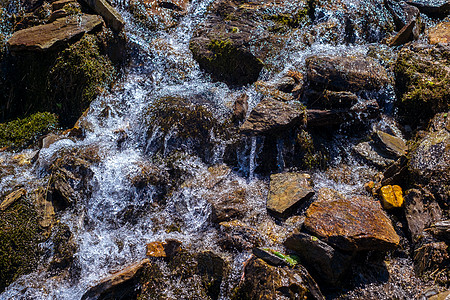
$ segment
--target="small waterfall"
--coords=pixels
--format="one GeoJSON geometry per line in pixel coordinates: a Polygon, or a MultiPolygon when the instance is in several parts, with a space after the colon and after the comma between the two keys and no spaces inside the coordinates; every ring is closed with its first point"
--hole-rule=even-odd
{"type": "Polygon", "coordinates": [[[249,175],[248,177],[250,181],[252,180],[254,176],[254,172],[256,167],[256,160],[255,162],[256,156],[256,151],[257,141],[257,137],[253,136],[251,138],[251,147],[249,159],[249,175]]]}

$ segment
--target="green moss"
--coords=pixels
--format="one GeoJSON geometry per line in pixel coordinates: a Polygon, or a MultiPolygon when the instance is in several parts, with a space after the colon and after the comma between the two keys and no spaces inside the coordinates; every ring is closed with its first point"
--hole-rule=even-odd
{"type": "Polygon", "coordinates": [[[296,147],[302,156],[301,163],[302,167],[306,169],[323,168],[326,164],[328,160],[326,156],[322,151],[318,151],[315,147],[313,139],[311,135],[305,130],[301,130],[297,135],[296,142],[296,147]]]}
{"type": "MultiPolygon", "coordinates": [[[[111,86],[116,75],[115,70],[110,60],[105,56],[101,54],[95,37],[90,35],[86,35],[81,40],[60,53],[49,73],[49,87],[55,98],[55,110],[60,114],[68,118],[70,122],[74,122],[89,105],[92,100],[104,90],[111,86]]],[[[67,120],[62,120],[65,124],[67,120]]]]}
{"type": "Polygon", "coordinates": [[[0,147],[6,147],[18,150],[28,146],[35,142],[39,136],[46,134],[57,126],[58,120],[57,115],[45,112],[43,113],[37,113],[23,119],[19,119],[5,123],[0,123],[0,147]]]}
{"type": "Polygon", "coordinates": [[[39,252],[37,243],[41,242],[42,237],[39,233],[39,229],[37,217],[35,210],[29,203],[24,200],[18,200],[4,211],[0,213],[0,292],[2,292],[6,287],[20,276],[30,272],[36,267],[38,260],[39,252]]]}
{"type": "Polygon", "coordinates": [[[284,260],[292,267],[293,267],[298,264],[299,264],[299,257],[295,255],[286,255],[272,249],[268,248],[264,248],[263,250],[267,251],[284,260]]]}
{"type": "Polygon", "coordinates": [[[281,25],[293,28],[297,28],[301,26],[302,24],[306,24],[307,23],[309,19],[308,14],[308,10],[306,7],[305,9],[299,10],[297,13],[293,14],[286,14],[288,13],[280,14],[276,14],[267,16],[266,18],[275,22],[281,25]]]}

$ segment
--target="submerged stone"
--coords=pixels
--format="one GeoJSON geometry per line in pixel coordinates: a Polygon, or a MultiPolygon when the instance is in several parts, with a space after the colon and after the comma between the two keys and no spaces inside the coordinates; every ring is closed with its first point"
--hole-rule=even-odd
{"type": "Polygon", "coordinates": [[[304,225],[307,230],[322,239],[326,242],[344,251],[350,251],[377,250],[381,251],[394,249],[399,245],[400,239],[392,225],[391,221],[381,207],[379,202],[363,196],[359,196],[351,199],[335,199],[324,201],[317,201],[311,204],[306,213],[306,217],[304,225]]]}
{"type": "Polygon", "coordinates": [[[272,212],[280,216],[285,216],[303,202],[307,201],[314,193],[311,183],[309,174],[291,173],[280,173],[278,174],[274,174],[270,176],[270,189],[267,204],[267,209],[272,212]]]}
{"type": "Polygon", "coordinates": [[[26,29],[20,30],[14,33],[8,41],[8,44],[12,52],[23,51],[43,51],[52,50],[60,46],[81,38],[86,33],[98,28],[102,23],[101,17],[96,15],[87,15],[85,14],[80,17],[72,16],[59,19],[49,24],[36,26],[26,29]]]}

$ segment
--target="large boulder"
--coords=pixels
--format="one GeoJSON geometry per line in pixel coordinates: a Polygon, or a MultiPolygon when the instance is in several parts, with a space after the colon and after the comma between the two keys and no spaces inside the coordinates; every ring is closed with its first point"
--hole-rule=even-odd
{"type": "Polygon", "coordinates": [[[281,173],[277,174],[270,175],[270,189],[267,204],[267,209],[275,214],[279,216],[285,216],[290,212],[291,212],[303,202],[307,201],[314,193],[314,191],[311,184],[310,175],[298,173],[281,173]]]}
{"type": "Polygon", "coordinates": [[[36,26],[26,29],[20,30],[14,33],[8,41],[8,45],[11,51],[15,52],[20,51],[46,51],[55,49],[60,46],[81,38],[85,33],[90,32],[102,25],[102,18],[96,15],[83,15],[80,17],[71,16],[59,19],[49,24],[36,26]]]}
{"type": "Polygon", "coordinates": [[[245,264],[243,279],[240,283],[235,292],[232,299],[295,299],[324,299],[317,285],[304,268],[300,266],[296,269],[290,269],[287,267],[277,267],[269,265],[261,259],[253,257],[245,264]]]}
{"type": "Polygon", "coordinates": [[[353,92],[363,90],[378,90],[389,83],[387,72],[378,62],[373,59],[368,57],[338,56],[312,56],[306,59],[307,77],[311,85],[315,87],[319,87],[319,90],[326,89],[337,91],[349,91],[353,92]]]}
{"type": "Polygon", "coordinates": [[[281,130],[291,128],[300,125],[304,122],[305,113],[304,109],[301,105],[289,104],[268,98],[263,100],[251,111],[250,115],[243,124],[240,129],[242,133],[253,135],[265,134],[277,130],[281,130]]]}
{"type": "Polygon", "coordinates": [[[308,208],[304,225],[305,229],[312,233],[326,242],[344,251],[380,250],[380,251],[393,249],[399,245],[400,239],[392,225],[391,221],[381,207],[379,202],[367,197],[359,196],[351,199],[337,198],[324,201],[316,201],[308,208]]]}

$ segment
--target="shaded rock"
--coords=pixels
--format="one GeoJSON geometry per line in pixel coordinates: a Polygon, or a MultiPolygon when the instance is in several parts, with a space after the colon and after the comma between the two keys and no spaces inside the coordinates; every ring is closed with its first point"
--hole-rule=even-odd
{"type": "Polygon", "coordinates": [[[205,195],[205,197],[210,204],[212,208],[212,212],[211,217],[213,222],[218,223],[225,221],[228,221],[232,219],[238,219],[244,216],[247,209],[245,205],[245,201],[246,193],[245,189],[237,187],[231,190],[219,191],[213,190],[212,192],[205,195]]]}
{"type": "Polygon", "coordinates": [[[407,179],[408,173],[408,168],[407,164],[408,160],[405,156],[401,156],[398,160],[386,169],[383,174],[383,178],[381,182],[381,185],[400,185],[404,184],[406,177],[407,179]]]}
{"type": "Polygon", "coordinates": [[[420,31],[419,9],[415,6],[409,5],[403,2],[396,3],[391,1],[391,6],[399,6],[396,8],[402,12],[398,14],[395,13],[396,9],[391,9],[394,13],[393,15],[396,17],[397,25],[401,27],[401,28],[397,34],[389,40],[389,46],[398,46],[405,43],[418,38],[420,31]]]}
{"type": "Polygon", "coordinates": [[[211,39],[200,36],[193,38],[190,42],[189,48],[193,54],[194,58],[199,64],[201,68],[210,73],[212,78],[217,81],[223,81],[231,85],[243,85],[254,82],[258,79],[261,70],[263,66],[262,62],[255,57],[250,51],[236,41],[224,39],[211,39]]]}
{"type": "Polygon", "coordinates": [[[219,243],[220,243],[223,248],[229,250],[237,250],[239,251],[253,249],[253,248],[261,246],[267,242],[267,238],[263,235],[255,228],[244,223],[240,221],[235,220],[228,222],[221,222],[220,224],[222,233],[222,237],[219,243]]]}
{"type": "Polygon", "coordinates": [[[170,1],[162,0],[153,1],[145,0],[132,0],[130,3],[130,10],[135,18],[140,22],[152,30],[165,29],[172,28],[177,25],[183,16],[187,13],[190,1],[186,0],[168,0],[170,1]]]}
{"type": "Polygon", "coordinates": [[[26,190],[22,188],[12,192],[7,195],[6,196],[0,204],[0,211],[4,211],[6,209],[17,200],[21,198],[22,196],[26,195],[26,190]]]}
{"type": "Polygon", "coordinates": [[[308,80],[312,86],[318,86],[322,89],[327,89],[335,91],[348,91],[353,92],[363,90],[377,90],[389,83],[389,81],[386,70],[374,59],[367,57],[350,57],[328,56],[312,56],[306,59],[307,76],[308,80]]]}
{"type": "Polygon", "coordinates": [[[443,205],[449,206],[450,196],[450,132],[445,129],[442,129],[436,132],[428,132],[423,139],[419,141],[413,152],[412,150],[409,166],[410,174],[415,183],[424,185],[436,198],[443,205]]]}
{"type": "Polygon", "coordinates": [[[265,249],[261,248],[254,248],[253,250],[252,248],[252,253],[257,257],[274,266],[283,266],[288,264],[285,260],[278,256],[273,253],[273,250],[266,248],[265,249]]]}
{"type": "Polygon", "coordinates": [[[351,119],[351,114],[348,110],[344,109],[326,110],[310,109],[306,109],[307,119],[307,126],[312,128],[317,127],[331,127],[339,125],[351,119]]]}
{"type": "Polygon", "coordinates": [[[383,168],[387,167],[395,162],[390,155],[387,155],[381,152],[376,146],[373,142],[363,142],[358,144],[353,147],[353,150],[362,157],[374,165],[383,168]]]}
{"type": "Polygon", "coordinates": [[[430,228],[430,232],[436,237],[447,242],[447,244],[450,240],[450,220],[442,220],[444,221],[439,221],[432,224],[430,228]]]}
{"type": "Polygon", "coordinates": [[[56,19],[65,17],[69,14],[63,9],[59,9],[61,10],[56,10],[52,12],[52,13],[49,17],[49,18],[48,22],[50,23],[55,21],[56,19]]]}
{"type": "Polygon", "coordinates": [[[55,217],[55,210],[52,202],[48,199],[46,190],[43,188],[39,188],[38,190],[34,191],[33,196],[34,203],[38,214],[39,221],[39,225],[44,228],[51,228],[54,224],[56,222],[55,217]]]}
{"type": "Polygon", "coordinates": [[[317,201],[311,204],[306,213],[306,217],[304,225],[307,230],[322,239],[326,242],[344,251],[380,250],[380,251],[393,249],[399,245],[400,238],[395,231],[390,220],[382,209],[379,202],[366,197],[360,196],[349,200],[345,199],[336,199],[325,201],[317,201]]]}
{"type": "Polygon", "coordinates": [[[429,43],[432,44],[449,44],[450,42],[450,22],[443,22],[430,29],[430,31],[428,35],[429,43]]]}
{"type": "Polygon", "coordinates": [[[337,285],[347,273],[350,267],[352,259],[352,256],[343,253],[335,249],[326,243],[313,236],[303,233],[297,233],[288,237],[284,243],[285,247],[296,252],[299,256],[301,261],[310,271],[313,275],[317,275],[322,281],[332,285],[337,285]]]}
{"type": "Polygon", "coordinates": [[[449,111],[450,107],[450,93],[447,88],[450,83],[450,70],[448,67],[450,63],[448,56],[448,46],[440,46],[414,45],[409,49],[405,47],[399,53],[394,69],[396,83],[397,103],[399,110],[399,116],[403,121],[415,126],[420,125],[425,125],[436,113],[449,111]]]}
{"type": "Polygon", "coordinates": [[[51,238],[53,243],[53,256],[49,266],[49,270],[53,273],[60,274],[61,271],[65,269],[73,268],[74,259],[74,255],[77,251],[78,247],[75,241],[75,238],[68,225],[61,223],[54,227],[51,238]]]}
{"type": "Polygon", "coordinates": [[[121,16],[110,4],[110,3],[105,0],[83,0],[86,4],[102,17],[107,25],[109,27],[117,32],[121,31],[123,28],[125,23],[121,16]]]}
{"type": "MultiPolygon", "coordinates": [[[[262,81],[258,81],[254,83],[254,84],[256,91],[268,97],[270,97],[275,100],[287,102],[288,101],[294,100],[294,96],[291,94],[282,91],[277,88],[275,84],[273,84],[266,82],[262,81]]],[[[293,78],[289,77],[287,77],[293,80],[295,85],[295,81],[293,78]]]]}
{"type": "Polygon", "coordinates": [[[147,250],[146,255],[150,257],[156,257],[156,258],[160,257],[169,258],[173,257],[180,248],[181,244],[182,243],[176,240],[170,239],[163,242],[156,241],[147,244],[146,247],[147,250]]]}
{"type": "Polygon", "coordinates": [[[242,94],[238,97],[237,98],[234,104],[233,113],[234,119],[239,122],[244,120],[247,114],[248,108],[248,95],[244,93],[245,94],[242,94]]]}
{"type": "Polygon", "coordinates": [[[286,103],[268,98],[263,100],[254,108],[245,122],[240,128],[241,132],[245,134],[255,135],[268,133],[272,131],[285,129],[302,124],[305,113],[303,107],[299,106],[286,104],[286,103]]]}
{"type": "Polygon", "coordinates": [[[64,6],[68,4],[74,3],[78,2],[75,0],[57,0],[59,1],[52,2],[52,10],[55,11],[64,8],[64,6]]]}
{"type": "Polygon", "coordinates": [[[405,198],[405,214],[407,222],[409,232],[413,241],[415,242],[425,229],[429,227],[432,223],[441,219],[442,217],[442,212],[439,206],[434,199],[421,190],[415,189],[411,189],[406,191],[405,198]]]}
{"type": "Polygon", "coordinates": [[[101,26],[102,22],[101,16],[93,15],[82,15],[80,18],[71,16],[57,20],[52,23],[43,25],[36,26],[26,29],[20,30],[14,33],[8,41],[8,45],[12,52],[25,51],[43,51],[52,50],[82,37],[84,33],[89,32],[101,26]]]}
{"type": "Polygon", "coordinates": [[[374,133],[373,137],[374,141],[375,141],[381,146],[383,151],[387,152],[387,154],[391,155],[397,158],[406,154],[408,148],[405,141],[401,138],[392,135],[379,130],[378,130],[374,133]]]}
{"type": "Polygon", "coordinates": [[[81,300],[108,299],[128,299],[137,293],[135,290],[137,284],[138,284],[141,273],[146,266],[150,263],[148,259],[145,259],[141,261],[131,265],[116,273],[102,280],[96,285],[92,287],[82,296],[81,300]]]}
{"type": "Polygon", "coordinates": [[[358,102],[358,97],[354,93],[346,91],[338,91],[324,90],[322,91],[308,90],[306,96],[308,99],[308,108],[329,109],[336,109],[349,108],[358,102]]]}
{"type": "Polygon", "coordinates": [[[227,276],[230,270],[230,265],[228,261],[219,255],[211,251],[204,251],[196,254],[197,264],[197,271],[201,278],[203,285],[206,289],[207,295],[213,299],[217,299],[219,298],[222,281],[227,278],[227,276]]]}
{"type": "Polygon", "coordinates": [[[302,203],[310,199],[314,193],[313,191],[309,174],[291,173],[280,173],[270,175],[270,189],[266,207],[270,211],[276,215],[285,217],[302,203]]]}
{"type": "Polygon", "coordinates": [[[445,284],[448,280],[450,270],[448,268],[450,264],[450,255],[448,245],[444,242],[436,240],[426,235],[421,238],[415,246],[413,257],[414,261],[414,268],[417,273],[425,278],[437,281],[445,284]]]}
{"type": "Polygon", "coordinates": [[[232,299],[309,299],[325,299],[321,293],[317,285],[304,268],[300,266],[296,269],[283,268],[272,266],[260,259],[253,257],[245,264],[243,279],[238,286],[232,299]]]}
{"type": "Polygon", "coordinates": [[[403,206],[404,201],[403,197],[403,193],[401,187],[397,185],[391,186],[392,185],[387,185],[382,187],[381,186],[380,193],[381,199],[383,207],[383,208],[387,210],[395,208],[399,208],[403,206]]]}
{"type": "Polygon", "coordinates": [[[411,5],[416,6],[422,12],[430,16],[439,17],[445,17],[450,11],[450,4],[448,1],[444,0],[407,0],[406,2],[411,5]]]}

